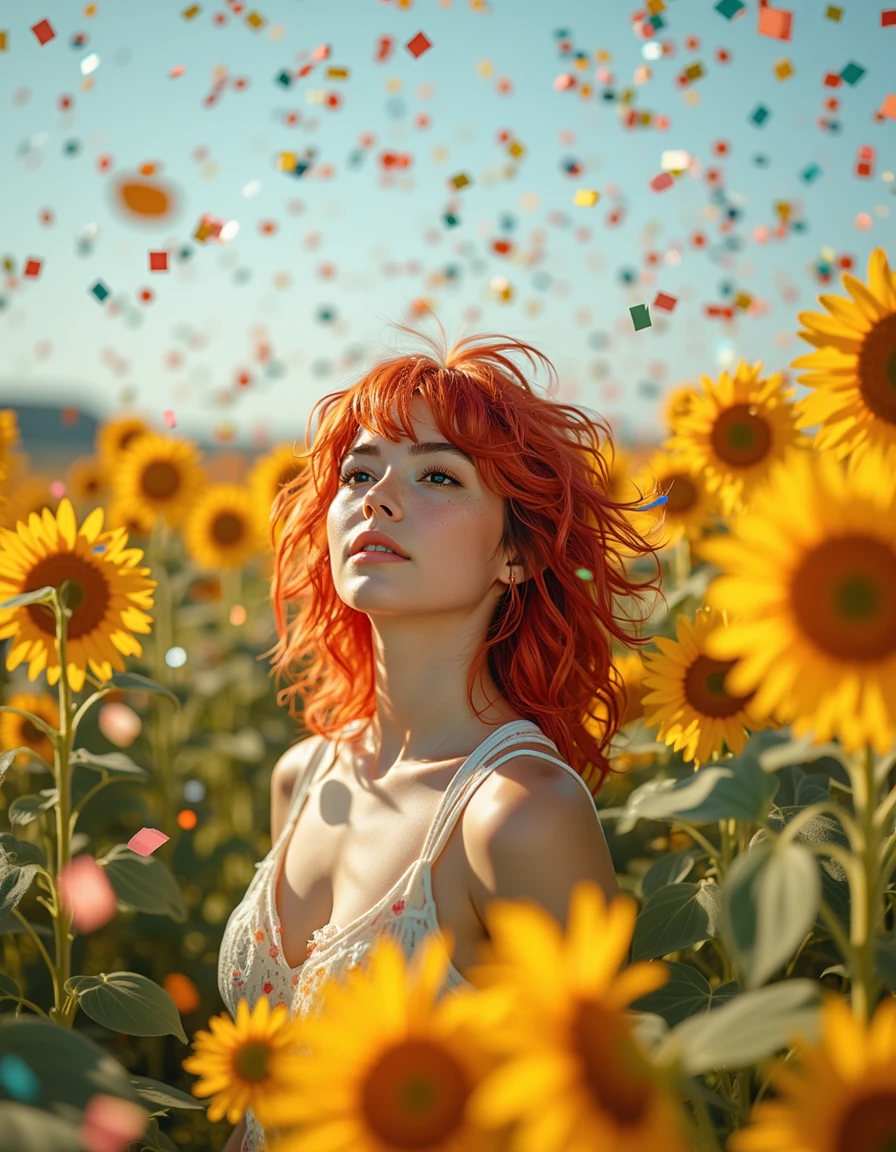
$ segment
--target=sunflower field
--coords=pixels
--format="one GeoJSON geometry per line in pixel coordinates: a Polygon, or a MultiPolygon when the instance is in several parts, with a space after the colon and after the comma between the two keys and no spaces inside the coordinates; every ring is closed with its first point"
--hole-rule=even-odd
{"type": "Polygon", "coordinates": [[[642,655],[616,654],[627,701],[608,780],[596,799],[623,894],[611,903],[586,882],[573,891],[566,932],[533,902],[494,902],[488,910],[490,945],[468,977],[474,988],[439,998],[449,956],[431,939],[408,962],[387,936],[345,981],[328,986],[320,1015],[297,1020],[265,997],[222,1014],[215,969],[223,926],[269,847],[269,770],[298,733],[277,707],[262,656],[275,637],[269,608],[273,498],[298,469],[292,445],[280,445],[243,472],[230,461],[203,461],[195,445],[125,415],[102,426],[93,457],[73,462],[63,484],[29,471],[13,410],[0,411],[0,1036],[0,1150],[221,1149],[248,1108],[264,1123],[269,1152],[893,1152],[896,1138],[896,275],[878,248],[863,279],[844,273],[842,294],[820,296],[821,311],[800,314],[800,337],[812,350],[792,363],[808,393],[797,401],[781,375],[749,361],[678,391],[668,403],[666,441],[646,454],[616,450],[611,484],[618,500],[658,485],[668,502],[652,513],[661,532],[665,600],[643,626],[653,641],[642,655]]]}

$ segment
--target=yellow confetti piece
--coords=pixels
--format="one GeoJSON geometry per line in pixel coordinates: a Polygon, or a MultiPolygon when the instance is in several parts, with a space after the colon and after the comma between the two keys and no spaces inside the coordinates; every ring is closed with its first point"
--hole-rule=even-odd
{"type": "Polygon", "coordinates": [[[525,146],[518,141],[513,141],[508,147],[508,152],[515,158],[521,157],[526,151],[525,146]]]}
{"type": "Polygon", "coordinates": [[[327,71],[326,76],[328,80],[347,80],[349,77],[349,70],[345,68],[330,67],[327,71]]]}
{"type": "Polygon", "coordinates": [[[647,0],[647,8],[651,15],[656,15],[664,11],[666,7],[664,0],[647,0]]]}
{"type": "Polygon", "coordinates": [[[7,52],[8,44],[8,33],[5,31],[0,31],[0,51],[7,52]]]}
{"type": "Polygon", "coordinates": [[[684,69],[684,73],[688,80],[692,82],[702,77],[704,74],[703,66],[700,62],[696,62],[684,69]]]}
{"type": "Polygon", "coordinates": [[[253,29],[258,30],[266,23],[265,19],[259,12],[251,12],[246,17],[246,23],[250,25],[253,29]]]}
{"type": "Polygon", "coordinates": [[[774,64],[774,70],[775,74],[779,80],[784,80],[793,75],[794,71],[793,67],[790,61],[786,58],[779,61],[774,64]]]}
{"type": "Polygon", "coordinates": [[[290,152],[281,152],[278,159],[278,166],[281,171],[291,171],[295,169],[297,162],[297,154],[290,152]]]}
{"type": "Polygon", "coordinates": [[[459,173],[450,179],[455,188],[459,190],[469,185],[471,182],[470,178],[464,173],[459,173]]]}
{"type": "Polygon", "coordinates": [[[612,54],[607,50],[598,50],[597,54],[597,59],[599,63],[609,63],[612,59],[612,54]]]}
{"type": "Polygon", "coordinates": [[[747,310],[752,302],[752,298],[749,294],[743,293],[739,293],[735,299],[735,306],[743,310],[747,310]]]}
{"type": "Polygon", "coordinates": [[[201,10],[200,5],[196,4],[182,11],[183,18],[187,20],[191,20],[197,16],[201,10]]]}
{"type": "Polygon", "coordinates": [[[482,60],[477,63],[477,72],[480,77],[486,79],[491,78],[494,72],[494,66],[492,62],[488,60],[482,60]]]}
{"type": "Polygon", "coordinates": [[[391,93],[395,93],[401,91],[403,86],[402,80],[398,78],[391,78],[386,81],[386,90],[391,93]]]}
{"type": "Polygon", "coordinates": [[[791,212],[791,204],[787,202],[776,202],[774,206],[777,213],[783,224],[786,223],[790,216],[791,212]]]}
{"type": "Polygon", "coordinates": [[[582,189],[578,189],[574,195],[573,202],[575,206],[589,207],[594,206],[599,199],[599,194],[596,190],[582,189]]]}

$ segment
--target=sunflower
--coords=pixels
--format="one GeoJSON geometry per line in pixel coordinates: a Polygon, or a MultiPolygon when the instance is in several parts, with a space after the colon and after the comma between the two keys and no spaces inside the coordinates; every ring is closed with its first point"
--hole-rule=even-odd
{"type": "Polygon", "coordinates": [[[707,655],[716,660],[739,659],[726,681],[731,693],[756,692],[755,705],[762,712],[774,710],[798,738],[812,732],[819,743],[837,737],[848,752],[856,752],[869,743],[884,756],[896,738],[896,472],[886,464],[882,450],[869,450],[851,472],[827,453],[792,452],[773,468],[768,485],[755,494],[751,508],[735,520],[729,536],[702,544],[709,560],[724,571],[707,589],[706,603],[727,610],[732,622],[706,639],[707,655]]]}
{"type": "Polygon", "coordinates": [[[896,468],[896,274],[890,269],[884,249],[876,248],[869,258],[867,286],[846,272],[841,281],[852,298],[823,294],[817,298],[829,314],[804,312],[797,317],[804,328],[798,335],[817,350],[793,360],[792,367],[808,369],[798,380],[813,391],[796,404],[797,428],[821,425],[813,441],[818,450],[829,450],[839,461],[848,455],[860,459],[869,446],[883,449],[889,468],[896,468]]]}
{"type": "Polygon", "coordinates": [[[748,737],[747,729],[754,731],[775,725],[756,706],[754,692],[737,695],[732,688],[730,673],[736,662],[733,658],[722,660],[707,655],[709,633],[727,628],[727,615],[705,607],[697,611],[693,623],[686,616],[678,616],[675,641],[660,636],[653,639],[660,653],[644,653],[644,686],[652,690],[644,694],[645,728],[660,726],[656,738],[683,753],[684,762],[694,762],[694,767],[722,755],[724,745],[737,756],[742,750],[748,737]]]}
{"type": "Polygon", "coordinates": [[[116,465],[121,454],[130,448],[139,437],[154,433],[145,420],[136,416],[125,415],[107,420],[98,428],[95,439],[95,452],[101,463],[107,468],[116,465]]]}
{"type": "Polygon", "coordinates": [[[704,392],[695,396],[689,412],[673,420],[671,437],[664,444],[665,449],[686,456],[694,472],[704,473],[707,491],[719,496],[724,515],[729,516],[747,502],[752,488],[766,478],[770,466],[790,447],[809,446],[811,441],[796,431],[793,405],[788,402],[793,390],[783,388],[781,373],[760,379],[761,362],[750,367],[742,360],[732,376],[723,370],[717,383],[708,377],[701,377],[704,392]]]}
{"type": "MultiPolygon", "coordinates": [[[[634,478],[643,491],[657,491],[668,495],[667,503],[647,513],[635,513],[629,518],[645,536],[645,521],[653,514],[658,522],[662,520],[666,543],[664,547],[673,548],[684,535],[690,543],[701,539],[707,529],[713,529],[722,518],[722,509],[718,494],[709,492],[703,471],[693,472],[687,458],[663,451],[656,451],[634,478]]],[[[650,498],[646,498],[644,503],[651,503],[650,498]]]]}
{"type": "Polygon", "coordinates": [[[10,459],[12,452],[20,443],[20,434],[15,409],[0,409],[0,482],[7,478],[10,466],[10,459]]]}
{"type": "Polygon", "coordinates": [[[274,1121],[280,1130],[270,1145],[273,1152],[389,1152],[400,1149],[406,1152],[496,1152],[504,1147],[505,1134],[484,1131],[470,1123],[465,1109],[475,1087],[496,1063],[476,1039],[484,1024],[475,1028],[470,989],[440,999],[454,938],[447,932],[441,940],[434,933],[425,938],[409,962],[393,937],[383,933],[368,954],[366,965],[352,968],[342,980],[326,983],[317,1013],[302,1016],[303,1037],[309,1056],[276,1110],[274,1121]]]}
{"type": "MultiPolygon", "coordinates": [[[[79,529],[71,502],[63,497],[55,516],[47,507],[14,530],[0,529],[0,603],[20,594],[47,586],[59,588],[67,580],[73,581],[69,603],[72,613],[67,623],[67,681],[74,693],[84,688],[86,666],[103,682],[112,678],[113,670],[126,671],[119,654],[141,656],[143,649],[132,633],[150,633],[150,618],[145,610],[151,608],[156,581],[147,578],[150,569],[135,567],[144,554],[139,549],[127,549],[124,531],[102,532],[103,511],[100,507],[91,512],[79,529]]],[[[61,674],[53,614],[45,604],[34,604],[22,608],[0,609],[0,640],[11,638],[5,667],[11,671],[28,660],[28,678],[31,682],[44,670],[51,686],[56,684],[61,674]]]]}
{"type": "Polygon", "coordinates": [[[226,1012],[209,1020],[210,1033],[201,1029],[195,1033],[193,1042],[194,1054],[182,1060],[182,1068],[200,1078],[191,1088],[192,1095],[200,1098],[212,1096],[207,1113],[209,1121],[214,1123],[225,1117],[230,1124],[236,1124],[249,1109],[264,1123],[268,1123],[266,1110],[271,1099],[290,1094],[297,1074],[307,1058],[297,1050],[297,1021],[289,1017],[287,1005],[279,1003],[272,1009],[267,996],[261,995],[251,1011],[245,998],[238,1001],[235,1022],[226,1012]]]}
{"type": "Polygon", "coordinates": [[[55,513],[60,499],[52,494],[54,479],[50,476],[43,473],[24,474],[23,459],[13,462],[13,468],[4,485],[8,493],[7,502],[0,513],[0,526],[12,529],[20,522],[28,523],[31,513],[40,514],[45,506],[55,513]]]}
{"type": "Polygon", "coordinates": [[[66,474],[66,491],[75,505],[93,505],[105,499],[108,487],[108,470],[97,457],[88,455],[76,458],[69,464],[66,474]]]}
{"type": "Polygon", "coordinates": [[[258,524],[253,512],[252,496],[247,489],[235,484],[222,483],[210,485],[190,512],[185,524],[184,533],[188,553],[198,567],[208,570],[235,570],[241,568],[259,552],[261,542],[258,538],[258,524]]]}
{"type": "Polygon", "coordinates": [[[693,401],[698,395],[697,391],[690,385],[685,385],[672,390],[663,396],[663,420],[667,428],[671,429],[675,421],[689,412],[693,401]]]}
{"type": "MultiPolygon", "coordinates": [[[[253,503],[264,539],[269,540],[271,532],[270,523],[270,514],[274,500],[282,487],[292,482],[307,466],[307,460],[295,455],[292,443],[279,445],[263,456],[254,464],[249,474],[247,483],[253,498],[253,503]]],[[[274,540],[277,544],[283,529],[283,522],[280,518],[274,526],[274,540]]]]}
{"type": "Polygon", "coordinates": [[[753,1108],[751,1125],[732,1133],[727,1142],[728,1152],[884,1152],[896,1146],[896,999],[890,996],[881,1001],[869,1025],[858,1022],[844,999],[828,991],[822,998],[819,1043],[811,1045],[803,1038],[795,1038],[795,1048],[800,1060],[799,1070],[780,1063],[773,1074],[773,1083],[779,1094],[776,1099],[759,1101],[753,1108]]]}
{"type": "MultiPolygon", "coordinates": [[[[13,712],[1,712],[0,717],[0,748],[7,749],[18,747],[29,747],[50,767],[54,762],[53,746],[45,733],[26,717],[13,712]]],[[[49,692],[36,693],[16,692],[3,701],[6,707],[29,713],[45,721],[52,728],[58,731],[60,718],[58,704],[49,692]]],[[[20,753],[16,760],[23,767],[27,762],[25,753],[20,753]]]]}
{"type": "Polygon", "coordinates": [[[145,507],[137,508],[120,500],[111,499],[107,507],[107,521],[109,529],[122,528],[127,532],[129,539],[134,537],[144,540],[149,540],[155,519],[151,511],[145,507]]]}
{"type": "Polygon", "coordinates": [[[112,499],[136,510],[138,517],[151,517],[154,522],[160,515],[171,528],[180,528],[208,484],[199,461],[199,450],[192,441],[149,433],[136,439],[120,456],[112,476],[112,499]]]}
{"type": "Polygon", "coordinates": [[[637,962],[619,971],[627,957],[637,913],[637,903],[629,896],[617,896],[609,906],[599,886],[582,880],[571,893],[568,930],[565,939],[557,922],[534,901],[492,901],[485,914],[491,939],[483,946],[483,962],[471,968],[466,975],[478,992],[465,1003],[472,1018],[480,1017],[483,1039],[500,1061],[475,1089],[469,1107],[472,1120],[487,1128],[514,1123],[512,1152],[535,1148],[545,1152],[583,1152],[587,1149],[611,1149],[615,1152],[684,1152],[689,1146],[684,1134],[685,1114],[668,1074],[651,1064],[638,1038],[634,1013],[624,1011],[632,1001],[666,984],[670,972],[663,962],[637,962]]]}

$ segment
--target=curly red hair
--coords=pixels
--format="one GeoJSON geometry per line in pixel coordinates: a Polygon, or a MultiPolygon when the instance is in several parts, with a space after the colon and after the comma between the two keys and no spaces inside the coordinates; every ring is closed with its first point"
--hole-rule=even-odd
{"type": "Polygon", "coordinates": [[[516,711],[537,723],[596,796],[611,768],[605,753],[624,715],[626,688],[612,660],[612,639],[626,647],[646,646],[652,638],[627,635],[617,600],[639,601],[647,591],[662,595],[659,583],[634,583],[627,574],[623,554],[634,567],[642,556],[652,556],[661,582],[658,547],[639,534],[625,514],[641,502],[614,502],[600,433],[612,452],[611,428],[576,408],[537,395],[511,356],[520,353],[534,370],[543,363],[553,384],[557,374],[548,358],[528,344],[498,335],[469,336],[445,352],[442,345],[413,329],[395,325],[426,342],[436,355],[399,355],[373,366],[354,386],[325,396],[312,411],[305,434],[307,446],[315,410],[322,408],[316,441],[300,458],[310,458],[293,481],[282,486],[271,508],[270,527],[274,558],[271,594],[278,637],[270,673],[293,681],[276,696],[296,720],[296,695],[303,696],[303,728],[338,743],[347,724],[374,715],[375,689],[370,618],[342,602],[332,581],[326,524],[329,505],[339,489],[339,463],[363,427],[394,442],[413,435],[408,406],[417,393],[427,398],[442,435],[472,456],[486,486],[506,499],[501,547],[514,548],[531,579],[509,587],[471,664],[467,682],[470,708],[478,669],[486,662],[499,691],[516,711]],[[299,609],[291,622],[286,618],[289,603],[299,609]],[[389,416],[396,409],[401,427],[389,416]]]}

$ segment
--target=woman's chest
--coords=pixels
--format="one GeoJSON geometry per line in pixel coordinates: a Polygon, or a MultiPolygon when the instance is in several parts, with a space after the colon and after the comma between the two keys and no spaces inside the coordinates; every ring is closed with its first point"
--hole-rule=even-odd
{"type": "MultiPolygon", "coordinates": [[[[313,786],[283,849],[280,866],[275,873],[275,903],[280,922],[282,955],[291,968],[303,962],[312,933],[330,923],[345,928],[364,916],[409,878],[410,868],[421,856],[442,799],[461,762],[454,762],[415,780],[408,778],[391,783],[361,781],[339,772],[313,786]]],[[[470,897],[470,873],[465,840],[465,820],[460,818],[432,866],[430,875],[435,918],[443,931],[450,930],[455,938],[454,964],[461,971],[476,960],[478,947],[485,934],[470,897]]]]}

